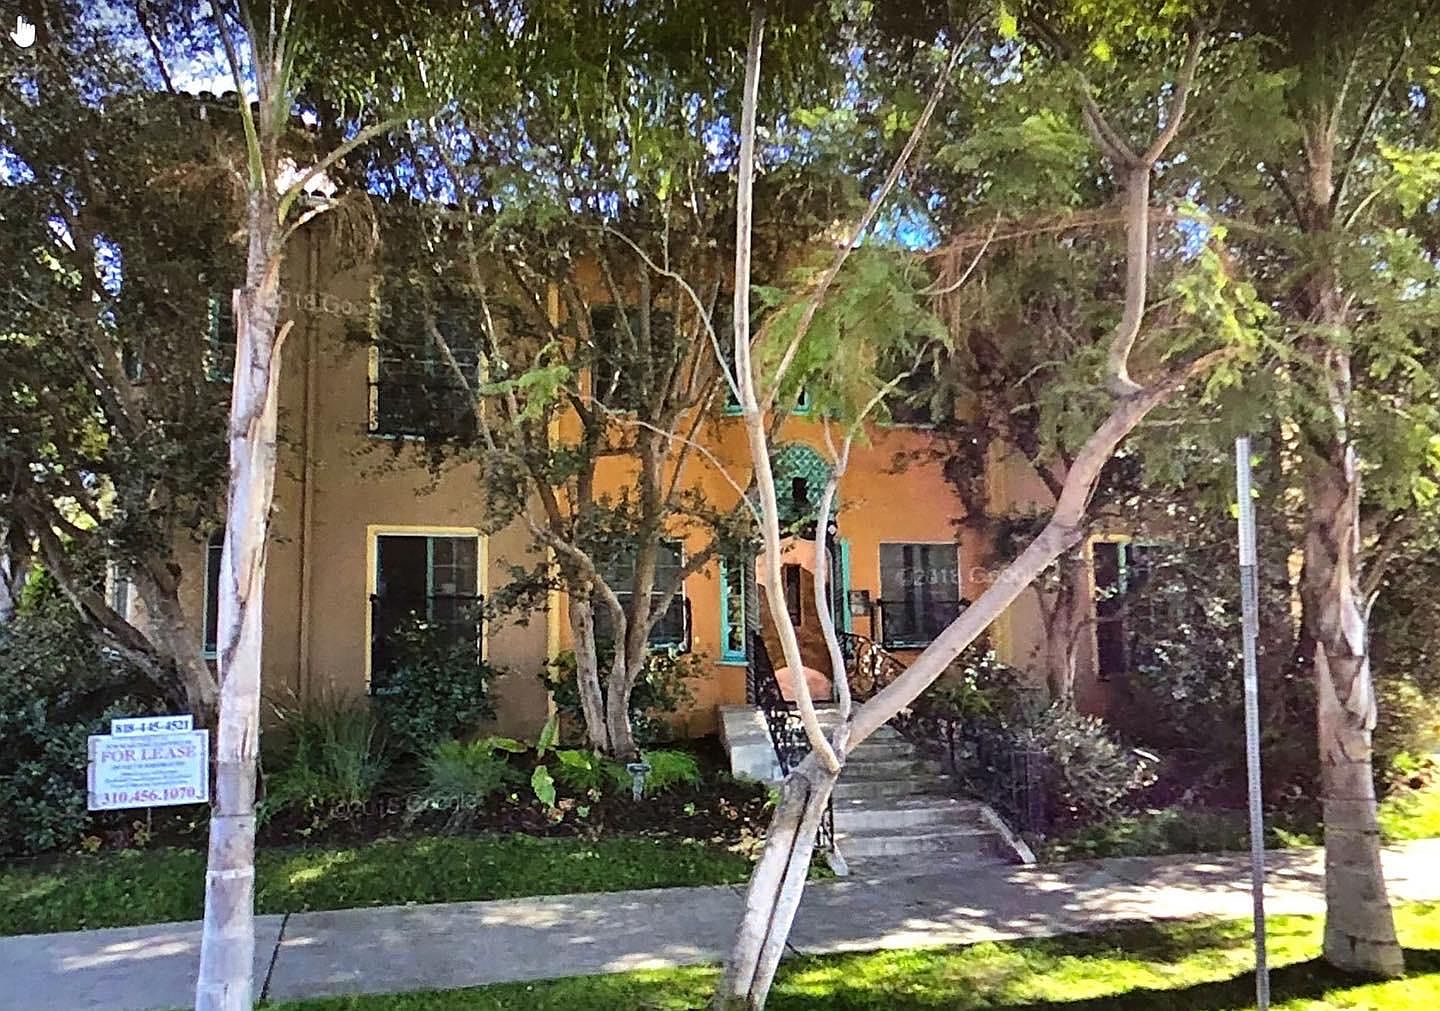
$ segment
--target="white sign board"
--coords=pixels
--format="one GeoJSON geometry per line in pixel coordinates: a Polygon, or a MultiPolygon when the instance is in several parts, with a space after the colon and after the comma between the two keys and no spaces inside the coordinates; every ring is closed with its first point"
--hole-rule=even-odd
{"type": "MultiPolygon", "coordinates": [[[[209,801],[208,730],[183,730],[175,732],[150,733],[131,731],[89,737],[88,810],[105,810],[200,803],[209,801]]],[[[149,724],[150,717],[134,720],[117,720],[114,724],[149,724]]],[[[162,717],[161,721],[190,718],[162,717]]]]}

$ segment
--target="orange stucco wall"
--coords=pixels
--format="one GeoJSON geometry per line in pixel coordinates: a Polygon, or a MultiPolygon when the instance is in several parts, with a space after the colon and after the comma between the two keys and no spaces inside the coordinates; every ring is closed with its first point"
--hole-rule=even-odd
{"type": "MultiPolygon", "coordinates": [[[[374,538],[378,530],[477,530],[487,525],[483,486],[473,463],[430,472],[415,445],[368,435],[370,359],[363,341],[370,300],[369,272],[364,266],[340,268],[323,248],[323,237],[309,235],[294,245],[286,266],[287,316],[295,322],[284,352],[281,394],[281,450],[265,593],[265,693],[278,701],[296,694],[361,693],[366,687],[374,538]]],[[[985,589],[984,552],[957,523],[964,511],[936,462],[928,458],[930,438],[924,429],[875,426],[854,450],[839,491],[838,531],[848,546],[849,589],[880,597],[880,545],[885,542],[956,543],[961,596],[972,600],[985,589]]],[[[548,701],[536,675],[550,652],[570,646],[562,605],[525,622],[497,621],[487,631],[488,658],[509,673],[496,684],[501,731],[533,737],[548,713],[548,701]]],[[[706,659],[692,709],[679,718],[687,732],[700,735],[715,730],[717,706],[744,701],[745,667],[721,662],[720,564],[713,562],[687,581],[694,649],[706,659]]],[[[998,625],[993,639],[1006,661],[1036,667],[1039,621],[1032,595],[1024,595],[998,625]]],[[[739,486],[749,481],[749,459],[741,421],[718,413],[701,427],[700,439],[739,486]]],[[[528,532],[517,523],[485,538],[483,583],[490,592],[501,586],[511,565],[534,561],[536,549],[528,532]]],[[[1045,489],[1014,462],[1001,459],[987,476],[996,500],[1046,502],[1045,489]]],[[[738,493],[715,464],[692,453],[683,480],[719,506],[733,505],[738,493]]],[[[181,547],[185,568],[181,601],[199,622],[204,588],[203,544],[197,539],[181,547]]],[[[819,421],[797,415],[785,420],[774,443],[807,443],[826,457],[819,421]]],[[[619,489],[631,478],[628,465],[617,459],[602,471],[602,491],[619,489]]],[[[851,626],[862,635],[875,633],[868,615],[854,615],[851,626]]],[[[694,531],[685,547],[693,552],[705,545],[705,533],[694,531]]]]}

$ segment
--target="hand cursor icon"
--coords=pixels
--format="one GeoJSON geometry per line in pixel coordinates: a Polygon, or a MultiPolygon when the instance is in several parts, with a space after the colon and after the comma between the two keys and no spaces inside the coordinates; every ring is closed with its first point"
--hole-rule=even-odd
{"type": "Polygon", "coordinates": [[[30,23],[22,16],[17,18],[17,26],[10,34],[11,39],[22,49],[29,48],[34,44],[36,37],[35,26],[30,23]]]}

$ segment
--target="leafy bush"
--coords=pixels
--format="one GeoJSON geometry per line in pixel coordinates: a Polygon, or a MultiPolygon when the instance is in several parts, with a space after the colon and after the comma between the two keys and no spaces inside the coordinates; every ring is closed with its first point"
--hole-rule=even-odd
{"type": "Polygon", "coordinates": [[[628,788],[631,781],[631,775],[623,764],[595,753],[577,749],[562,749],[555,752],[558,762],[555,771],[555,779],[570,792],[598,797],[618,788],[628,788]]]}
{"type": "MultiPolygon", "coordinates": [[[[631,695],[630,713],[635,740],[641,747],[669,742],[675,738],[673,726],[668,717],[689,705],[694,698],[688,682],[703,675],[703,659],[696,654],[660,649],[650,654],[631,695]]],[[[541,670],[541,679],[552,696],[567,729],[567,738],[574,739],[576,729],[583,734],[584,718],[580,703],[575,658],[572,651],[566,651],[541,670]]],[[[613,654],[609,647],[602,644],[600,651],[600,670],[607,671],[613,654]]]]}
{"type": "Polygon", "coordinates": [[[451,828],[468,823],[485,802],[521,777],[508,763],[505,755],[526,750],[524,745],[512,740],[491,737],[470,742],[446,741],[436,745],[423,761],[424,786],[421,793],[423,805],[431,809],[451,809],[451,828]]]}
{"type": "Polygon", "coordinates": [[[71,605],[41,579],[41,586],[28,596],[19,616],[0,629],[0,811],[0,856],[24,855],[74,845],[90,824],[84,770],[88,735],[108,732],[110,720],[118,716],[163,712],[166,708],[154,686],[134,669],[92,642],[71,605]]]}
{"type": "Polygon", "coordinates": [[[384,737],[384,730],[367,699],[333,695],[287,707],[277,707],[279,747],[267,762],[266,792],[262,818],[291,805],[313,810],[327,806],[361,805],[370,799],[388,771],[390,760],[384,737]]]}
{"type": "Polygon", "coordinates": [[[1150,764],[1117,742],[1101,718],[1080,713],[1063,705],[1055,705],[1020,730],[1016,743],[1022,748],[1038,751],[1045,756],[1045,775],[1052,803],[1062,808],[1072,816],[1093,817],[1108,813],[1121,799],[1150,782],[1154,775],[1150,764]]]}
{"type": "Polygon", "coordinates": [[[474,732],[478,725],[495,714],[489,688],[491,680],[500,672],[477,660],[473,644],[455,642],[443,629],[425,622],[416,622],[400,631],[399,662],[377,682],[374,694],[378,712],[395,747],[412,755],[426,755],[437,742],[464,737],[474,732]]]}
{"type": "Polygon", "coordinates": [[[693,755],[685,751],[671,750],[656,750],[645,753],[645,760],[651,767],[646,779],[646,792],[665,792],[678,786],[699,787],[702,779],[699,767],[693,755]]]}

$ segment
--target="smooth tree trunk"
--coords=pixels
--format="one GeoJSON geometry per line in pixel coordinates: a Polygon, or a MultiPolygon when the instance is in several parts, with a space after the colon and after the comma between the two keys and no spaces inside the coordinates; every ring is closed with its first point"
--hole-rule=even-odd
{"type": "Polygon", "coordinates": [[[1079,547],[1062,555],[1058,565],[1058,584],[1045,622],[1046,674],[1050,701],[1071,708],[1075,706],[1075,689],[1081,632],[1086,622],[1086,606],[1089,600],[1085,560],[1079,547]]]}
{"type": "Polygon", "coordinates": [[[1376,699],[1371,675],[1366,617],[1357,591],[1355,563],[1359,491],[1353,450],[1337,441],[1329,458],[1314,462],[1306,486],[1310,509],[1305,542],[1305,606],[1315,641],[1314,667],[1324,828],[1326,911],[1323,956],[1336,967],[1349,972],[1392,977],[1404,974],[1404,955],[1397,938],[1381,860],[1381,842],[1372,769],[1372,734],[1376,719],[1376,699]]]}
{"type": "Polygon", "coordinates": [[[197,1011],[248,1011],[253,1006],[255,805],[261,693],[263,593],[270,512],[273,499],[277,438],[277,403],[283,333],[278,334],[280,250],[276,235],[276,203],[263,192],[251,192],[248,215],[250,229],[245,288],[236,292],[237,348],[229,425],[230,483],[221,567],[218,620],[220,699],[218,724],[214,738],[214,777],[200,962],[195,1004],[197,1011]]]}
{"type": "MultiPolygon", "coordinates": [[[[1139,154],[1129,149],[1085,91],[1085,119],[1100,146],[1125,181],[1127,257],[1124,313],[1110,340],[1107,385],[1115,401],[1111,412],[1076,454],[1047,525],[971,606],[965,609],[904,671],[854,712],[850,722],[837,730],[833,749],[818,730],[803,678],[797,676],[796,701],[813,751],[786,779],[760,861],[752,874],[744,914],[712,1005],[725,1010],[764,1007],[801,897],[816,833],[847,750],[860,744],[912,702],[1059,557],[1079,544],[1085,533],[1084,519],[1104,466],[1135,427],[1191,378],[1203,374],[1232,352],[1217,350],[1144,386],[1129,377],[1129,356],[1143,321],[1147,294],[1150,171],[1178,131],[1203,44],[1203,33],[1192,36],[1183,68],[1170,93],[1167,122],[1151,145],[1139,154]]],[[[749,258],[756,100],[764,14],[754,12],[746,70],[738,163],[735,304],[735,362],[741,402],[757,482],[770,574],[774,577],[779,553],[772,531],[778,513],[749,352],[749,258]]],[[[826,288],[822,283],[806,308],[811,317],[826,288]]],[[[786,612],[781,608],[775,624],[794,635],[786,612]]],[[[795,665],[791,644],[782,633],[787,664],[795,665]]],[[[939,96],[937,91],[916,129],[921,129],[939,96]]],[[[886,181],[893,181],[907,154],[903,152],[886,181]]],[[[833,264],[827,277],[832,281],[839,268],[833,264]]],[[[873,200],[860,232],[876,207],[873,200]]]]}

